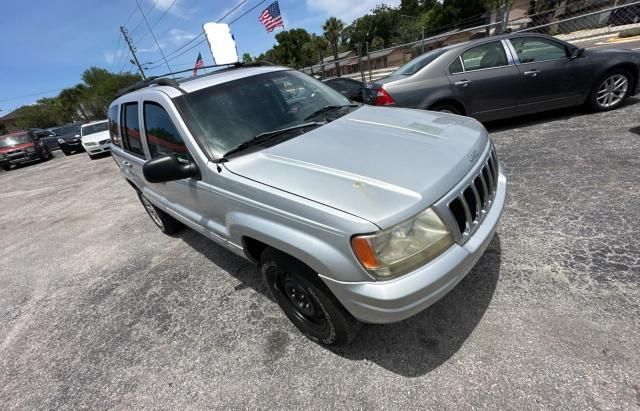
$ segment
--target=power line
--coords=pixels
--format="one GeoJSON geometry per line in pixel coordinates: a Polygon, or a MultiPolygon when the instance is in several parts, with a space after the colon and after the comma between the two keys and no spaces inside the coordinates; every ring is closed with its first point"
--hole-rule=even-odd
{"type": "MultiPolygon", "coordinates": [[[[146,13],[147,14],[151,13],[155,7],[159,0],[155,0],[155,1],[149,8],[146,13]]],[[[138,29],[143,22],[144,21],[142,18],[130,32],[133,33],[138,29]]],[[[144,18],[145,14],[140,8],[140,14],[141,12],[144,18]]]]}
{"type": "Polygon", "coordinates": [[[227,24],[231,25],[232,24],[247,14],[252,11],[256,8],[261,4],[265,2],[267,0],[261,0],[260,2],[255,5],[255,6],[248,10],[244,13],[229,23],[227,24]]]}
{"type": "MultiPolygon", "coordinates": [[[[142,9],[140,5],[139,0],[136,0],[136,3],[142,14],[145,22],[162,56],[166,65],[170,72],[172,71],[164,54],[154,34],[142,9]]],[[[143,75],[142,73],[143,77],[144,79],[144,73],[143,75]]],[[[157,3],[158,0],[156,0],[157,3]]]]}
{"type": "Polygon", "coordinates": [[[65,89],[66,87],[64,88],[60,88],[51,90],[43,91],[35,93],[24,95],[11,97],[9,98],[0,99],[0,102],[15,100],[23,98],[32,97],[50,93],[57,92],[58,92],[65,89]]]}
{"type": "Polygon", "coordinates": [[[217,21],[218,23],[234,12],[237,9],[245,3],[246,3],[247,0],[244,0],[239,3],[227,13],[217,21]]]}
{"type": "MultiPolygon", "coordinates": [[[[151,27],[151,29],[155,28],[155,27],[168,13],[171,8],[176,4],[177,0],[174,0],[159,18],[155,22],[151,27]]],[[[142,41],[150,31],[148,30],[142,35],[138,41],[142,41]]]]}

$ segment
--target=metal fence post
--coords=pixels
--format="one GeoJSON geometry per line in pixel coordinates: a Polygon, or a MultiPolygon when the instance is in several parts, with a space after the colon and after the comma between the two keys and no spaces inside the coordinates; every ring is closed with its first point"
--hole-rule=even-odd
{"type": "Polygon", "coordinates": [[[372,69],[371,65],[370,52],[368,42],[364,43],[366,44],[367,62],[368,69],[369,73],[369,81],[372,81],[372,69]]]}

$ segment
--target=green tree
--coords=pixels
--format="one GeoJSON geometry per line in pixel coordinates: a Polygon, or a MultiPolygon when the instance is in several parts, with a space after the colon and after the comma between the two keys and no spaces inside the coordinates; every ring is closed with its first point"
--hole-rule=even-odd
{"type": "Polygon", "coordinates": [[[344,28],[344,23],[336,17],[331,17],[323,24],[322,28],[325,37],[329,43],[332,51],[335,62],[336,73],[339,78],[340,74],[340,69],[338,61],[338,44],[341,34],[341,33],[344,28]]]}
{"type": "Polygon", "coordinates": [[[254,61],[250,53],[245,52],[242,56],[242,62],[245,63],[250,63],[254,61]]]}

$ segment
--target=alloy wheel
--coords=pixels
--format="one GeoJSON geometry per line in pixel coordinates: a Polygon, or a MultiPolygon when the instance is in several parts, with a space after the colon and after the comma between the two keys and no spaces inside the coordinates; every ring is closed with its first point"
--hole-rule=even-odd
{"type": "Polygon", "coordinates": [[[158,227],[163,228],[163,224],[161,219],[154,206],[148,201],[144,195],[141,195],[141,200],[145,208],[152,219],[158,226],[158,227]]]}
{"type": "Polygon", "coordinates": [[[620,103],[626,95],[629,83],[627,77],[622,74],[615,74],[606,78],[599,86],[596,96],[597,103],[603,108],[607,108],[612,107],[620,103]]]}

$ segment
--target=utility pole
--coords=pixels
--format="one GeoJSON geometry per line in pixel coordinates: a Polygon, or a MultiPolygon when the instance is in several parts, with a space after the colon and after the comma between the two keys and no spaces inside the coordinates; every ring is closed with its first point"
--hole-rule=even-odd
{"type": "Polygon", "coordinates": [[[144,72],[138,60],[135,52],[135,48],[132,44],[128,35],[128,33],[125,27],[121,26],[120,25],[120,29],[129,48],[133,57],[134,61],[138,68],[143,79],[143,80],[147,80],[144,72]]]}
{"type": "Polygon", "coordinates": [[[139,10],[142,15],[146,25],[154,40],[166,65],[169,70],[169,72],[172,72],[172,70],[168,63],[168,62],[156,38],[151,26],[149,24],[145,14],[144,13],[140,5],[139,0],[136,0],[136,3],[139,10]]]}

